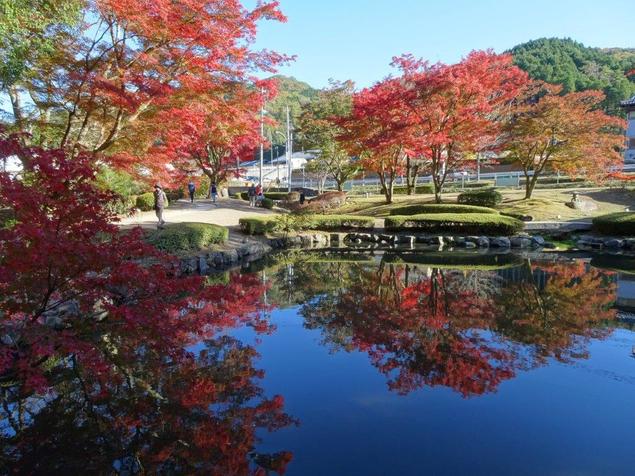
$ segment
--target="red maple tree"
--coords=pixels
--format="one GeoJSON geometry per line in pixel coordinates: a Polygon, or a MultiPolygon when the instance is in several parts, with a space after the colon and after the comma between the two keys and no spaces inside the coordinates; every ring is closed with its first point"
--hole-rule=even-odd
{"type": "Polygon", "coordinates": [[[17,136],[0,137],[0,159],[19,153],[30,161],[31,168],[20,177],[0,173],[0,203],[13,211],[13,219],[0,228],[0,331],[4,337],[0,345],[0,375],[6,419],[11,426],[12,464],[31,464],[33,472],[47,472],[67,463],[69,470],[85,464],[85,450],[72,453],[73,434],[83,436],[82,448],[95,446],[95,471],[117,464],[139,464],[159,472],[180,467],[182,472],[200,471],[236,475],[255,473],[266,464],[282,472],[291,455],[283,453],[255,458],[256,428],[275,429],[293,422],[282,410],[282,397],[266,398],[255,381],[264,375],[253,366],[256,350],[222,335],[235,326],[250,325],[259,333],[272,329],[263,317],[261,299],[265,287],[256,276],[233,275],[227,285],[207,285],[203,277],[181,277],[176,261],[142,242],[140,229],[121,234],[107,206],[113,195],[95,188],[94,157],[81,153],[71,157],[66,151],[23,147],[17,136]],[[205,341],[206,350],[197,354],[192,348],[205,341]],[[83,414],[93,425],[78,424],[83,414]],[[27,418],[29,407],[41,409],[27,418]],[[68,455],[61,461],[57,449],[68,455]]]}
{"type": "Polygon", "coordinates": [[[403,102],[404,94],[403,83],[396,79],[389,78],[353,95],[352,114],[336,122],[346,131],[340,138],[350,154],[360,156],[363,168],[377,174],[387,203],[392,203],[395,181],[399,175],[403,173],[406,162],[410,133],[407,121],[407,111],[403,102]]]}
{"type": "Polygon", "coordinates": [[[502,144],[499,139],[507,108],[528,80],[528,75],[513,64],[511,55],[499,55],[489,51],[474,51],[458,63],[451,65],[439,64],[431,65],[407,55],[394,59],[393,64],[402,70],[401,80],[405,91],[402,99],[407,111],[410,145],[415,157],[428,161],[435,190],[436,201],[440,202],[443,188],[449,174],[473,167],[477,153],[500,150],[502,144]]]}

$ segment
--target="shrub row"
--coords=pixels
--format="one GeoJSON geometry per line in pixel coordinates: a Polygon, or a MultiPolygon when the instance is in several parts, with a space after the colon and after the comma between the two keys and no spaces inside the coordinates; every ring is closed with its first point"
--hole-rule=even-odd
{"type": "MultiPolygon", "coordinates": [[[[361,216],[335,215],[297,215],[299,222],[298,228],[306,230],[313,230],[326,231],[360,229],[371,230],[374,228],[374,218],[361,216]]],[[[242,231],[247,234],[252,235],[259,235],[278,230],[283,219],[279,218],[269,217],[251,217],[239,219],[239,224],[242,231]]]]}
{"type": "Polygon", "coordinates": [[[621,236],[626,235],[635,235],[635,212],[619,212],[593,218],[593,229],[600,233],[610,235],[617,235],[621,236]]]}
{"type": "Polygon", "coordinates": [[[450,252],[425,252],[385,253],[383,259],[386,263],[407,264],[411,264],[434,268],[459,269],[472,269],[490,270],[501,269],[518,266],[523,264],[523,258],[518,255],[513,253],[497,254],[490,253],[486,254],[481,254],[473,252],[464,252],[455,250],[450,252]]]}
{"type": "Polygon", "coordinates": [[[211,245],[225,242],[228,237],[228,229],[224,227],[216,225],[204,223],[179,223],[168,225],[163,229],[154,231],[148,236],[147,241],[159,249],[172,253],[184,251],[195,251],[207,248],[211,245]]]}
{"type": "MultiPolygon", "coordinates": [[[[416,194],[434,194],[434,188],[433,184],[424,184],[422,185],[417,185],[415,189],[416,194]]],[[[393,194],[398,195],[402,195],[407,194],[407,187],[399,185],[393,187],[393,194]]]]}
{"type": "Polygon", "coordinates": [[[370,230],[374,228],[375,220],[373,217],[346,215],[313,215],[308,218],[308,224],[306,229],[311,229],[327,231],[342,229],[366,229],[370,230]]]}
{"type": "Polygon", "coordinates": [[[459,180],[456,182],[448,182],[444,185],[443,192],[446,193],[461,192],[465,191],[480,190],[487,188],[493,188],[496,184],[493,182],[466,182],[462,184],[459,180]]]}
{"type": "Polygon", "coordinates": [[[498,214],[499,212],[491,208],[469,205],[445,204],[420,204],[418,205],[411,205],[393,208],[390,212],[390,215],[399,215],[403,216],[425,214],[452,213],[483,213],[498,214]]]}
{"type": "Polygon", "coordinates": [[[523,229],[523,223],[513,218],[489,213],[465,213],[463,214],[439,214],[404,216],[393,216],[385,219],[385,229],[391,231],[401,231],[414,230],[435,233],[442,233],[446,232],[468,234],[501,235],[513,235],[523,229]]]}
{"type": "MultiPolygon", "coordinates": [[[[286,200],[289,193],[287,192],[265,192],[263,197],[273,200],[286,200]]],[[[248,191],[238,193],[238,197],[245,201],[249,201],[248,191]]],[[[299,200],[299,194],[298,197],[299,200]]]]}
{"type": "Polygon", "coordinates": [[[481,190],[472,190],[460,194],[457,199],[458,203],[478,206],[491,207],[495,206],[501,203],[503,198],[500,192],[493,189],[485,189],[481,190]]]}

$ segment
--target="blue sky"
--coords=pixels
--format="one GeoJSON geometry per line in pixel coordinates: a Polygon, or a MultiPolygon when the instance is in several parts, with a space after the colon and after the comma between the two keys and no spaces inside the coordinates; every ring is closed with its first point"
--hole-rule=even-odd
{"type": "MultiPolygon", "coordinates": [[[[389,64],[393,56],[408,53],[433,61],[454,62],[472,50],[490,48],[500,52],[525,41],[543,37],[570,37],[589,46],[606,47],[635,47],[633,19],[635,5],[632,0],[361,0],[280,0],[282,10],[288,17],[288,24],[266,22],[261,24],[256,46],[296,55],[298,59],[289,66],[281,69],[282,74],[291,75],[316,87],[325,87],[329,78],[354,80],[360,87],[367,86],[391,72],[389,64]]],[[[246,7],[254,5],[256,0],[244,0],[246,7]]]]}

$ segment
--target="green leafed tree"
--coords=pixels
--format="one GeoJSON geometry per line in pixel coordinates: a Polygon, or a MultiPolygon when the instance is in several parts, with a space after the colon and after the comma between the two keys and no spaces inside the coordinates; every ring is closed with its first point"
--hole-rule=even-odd
{"type": "Polygon", "coordinates": [[[304,106],[298,120],[297,132],[299,143],[306,149],[312,149],[319,150],[319,154],[310,165],[310,170],[321,171],[324,177],[329,177],[336,181],[338,190],[342,190],[344,183],[354,177],[359,171],[359,165],[350,156],[338,139],[345,131],[339,126],[336,119],[349,116],[352,106],[352,95],[354,91],[354,84],[350,81],[341,82],[331,81],[329,87],[320,91],[314,100],[304,106]]]}
{"type": "Polygon", "coordinates": [[[66,26],[77,21],[81,2],[77,0],[0,0],[0,85],[2,89],[11,87],[23,74],[29,58],[45,50],[53,47],[55,40],[55,34],[66,26]]]}

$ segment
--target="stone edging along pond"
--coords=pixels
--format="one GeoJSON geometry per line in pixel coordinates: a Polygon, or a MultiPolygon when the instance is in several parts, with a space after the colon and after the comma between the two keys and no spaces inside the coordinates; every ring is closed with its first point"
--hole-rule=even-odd
{"type": "MultiPolygon", "coordinates": [[[[421,234],[406,234],[343,232],[306,232],[296,235],[276,238],[260,241],[249,241],[229,250],[204,250],[197,254],[180,259],[180,270],[185,274],[207,274],[223,270],[259,259],[272,251],[295,248],[339,248],[349,250],[375,248],[398,248],[415,249],[415,246],[432,247],[437,250],[446,249],[489,249],[501,251],[508,250],[553,250],[557,246],[540,235],[521,234],[509,237],[503,236],[468,236],[421,234]]],[[[620,252],[624,251],[635,252],[635,238],[623,238],[601,237],[584,235],[575,240],[578,250],[590,250],[594,251],[605,250],[620,252]]]]}
{"type": "Polygon", "coordinates": [[[551,244],[546,242],[542,237],[523,235],[511,237],[500,237],[470,236],[464,237],[454,236],[381,234],[361,233],[344,233],[310,232],[287,237],[271,238],[266,242],[256,241],[250,241],[230,250],[204,250],[192,256],[180,258],[180,270],[185,274],[207,274],[211,272],[223,270],[239,264],[246,263],[256,260],[275,250],[295,248],[318,248],[333,247],[345,249],[353,249],[367,245],[373,245],[389,247],[423,245],[435,246],[437,249],[442,246],[469,248],[496,248],[500,249],[511,248],[525,249],[556,248],[551,244]]]}

